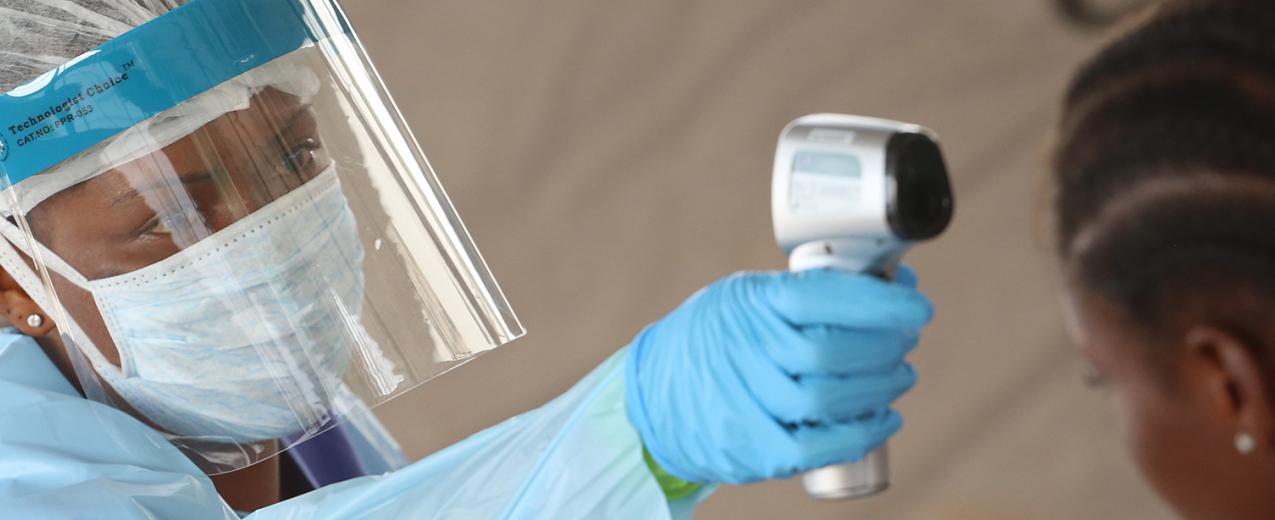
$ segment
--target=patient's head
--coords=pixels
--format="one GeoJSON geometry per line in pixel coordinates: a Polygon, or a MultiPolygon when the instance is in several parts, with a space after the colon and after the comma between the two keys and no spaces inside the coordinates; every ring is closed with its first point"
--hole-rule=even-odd
{"type": "Polygon", "coordinates": [[[1074,338],[1122,410],[1127,443],[1137,463],[1156,489],[1184,515],[1195,518],[1268,518],[1275,514],[1275,281],[1275,3],[1264,1],[1195,2],[1172,3],[1106,48],[1078,72],[1067,97],[1055,165],[1057,244],[1066,276],[1074,338]]]}

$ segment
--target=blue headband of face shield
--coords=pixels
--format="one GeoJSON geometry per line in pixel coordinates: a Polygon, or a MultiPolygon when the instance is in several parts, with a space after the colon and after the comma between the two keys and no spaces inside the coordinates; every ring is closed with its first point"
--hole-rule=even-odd
{"type": "Polygon", "coordinates": [[[58,164],[154,116],[172,108],[227,81],[310,44],[320,42],[331,36],[310,20],[332,19],[347,33],[350,27],[325,3],[313,3],[306,0],[194,0],[124,34],[0,97],[0,177],[7,186],[15,185],[58,164]]]}

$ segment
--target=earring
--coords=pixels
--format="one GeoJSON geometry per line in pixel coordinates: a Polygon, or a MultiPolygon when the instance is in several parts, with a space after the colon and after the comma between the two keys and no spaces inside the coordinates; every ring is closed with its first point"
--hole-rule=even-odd
{"type": "Polygon", "coordinates": [[[26,324],[30,327],[34,328],[38,328],[42,326],[44,321],[43,317],[38,314],[33,314],[28,316],[26,320],[26,324]]]}
{"type": "Polygon", "coordinates": [[[1255,440],[1249,433],[1241,431],[1236,434],[1234,441],[1235,449],[1242,455],[1247,455],[1252,453],[1255,448],[1255,440]]]}

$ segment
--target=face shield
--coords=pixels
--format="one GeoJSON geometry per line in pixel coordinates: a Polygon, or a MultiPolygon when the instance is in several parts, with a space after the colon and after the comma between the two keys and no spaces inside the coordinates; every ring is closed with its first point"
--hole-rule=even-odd
{"type": "Polygon", "coordinates": [[[159,431],[211,475],[233,471],[263,460],[523,334],[521,327],[336,4],[328,0],[194,0],[179,6],[156,0],[71,2],[22,2],[0,9],[14,27],[72,37],[76,28],[109,40],[0,97],[0,170],[6,183],[0,204],[0,264],[56,322],[85,396],[126,411],[159,431]]]}

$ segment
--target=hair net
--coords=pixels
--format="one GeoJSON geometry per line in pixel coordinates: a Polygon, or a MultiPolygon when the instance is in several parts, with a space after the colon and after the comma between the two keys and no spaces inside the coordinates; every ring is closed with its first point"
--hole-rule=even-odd
{"type": "Polygon", "coordinates": [[[186,0],[0,0],[0,92],[5,92],[54,68],[135,27],[184,4],[186,0]]]}
{"type": "MultiPolygon", "coordinates": [[[[248,109],[252,96],[269,87],[302,98],[313,97],[320,88],[319,79],[304,57],[305,48],[248,72],[150,119],[14,187],[18,208],[24,213],[61,191],[106,172],[117,166],[145,157],[181,139],[227,113],[248,109]]],[[[0,0],[0,93],[27,86],[34,87],[46,83],[55,69],[103,43],[184,3],[178,0],[0,0]]]]}

